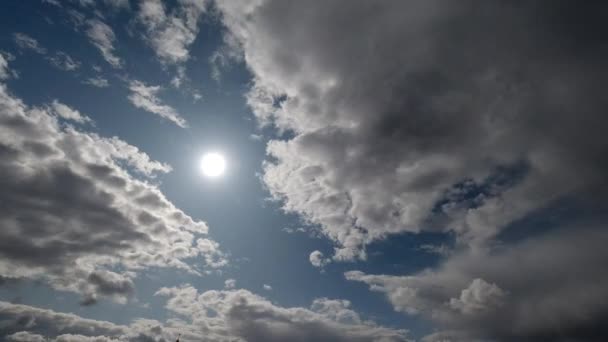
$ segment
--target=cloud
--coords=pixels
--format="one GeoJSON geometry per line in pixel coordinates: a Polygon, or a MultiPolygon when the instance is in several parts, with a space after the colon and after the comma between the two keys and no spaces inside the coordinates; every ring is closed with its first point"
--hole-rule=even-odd
{"type": "Polygon", "coordinates": [[[271,140],[267,147],[268,158],[262,178],[275,199],[283,202],[284,211],[299,213],[307,222],[320,225],[325,235],[336,243],[333,260],[366,259],[366,246],[391,234],[426,231],[455,231],[458,242],[476,249],[488,245],[510,223],[565,196],[583,193],[595,196],[606,193],[606,163],[600,157],[608,148],[604,133],[606,126],[603,111],[606,99],[599,92],[608,71],[604,62],[607,52],[595,33],[576,29],[581,22],[600,28],[605,4],[576,4],[518,5],[499,2],[451,4],[440,1],[392,1],[376,3],[361,1],[334,1],[327,3],[268,1],[217,1],[230,36],[234,38],[254,79],[247,100],[259,121],[289,132],[288,138],[271,140]]]}
{"type": "Polygon", "coordinates": [[[324,254],[321,252],[317,250],[314,251],[309,254],[309,260],[312,265],[320,268],[325,266],[329,261],[327,258],[324,258],[324,254]]]}
{"type": "Polygon", "coordinates": [[[62,103],[55,99],[52,103],[50,107],[51,111],[58,116],[71,121],[79,123],[89,123],[93,121],[90,118],[82,114],[78,111],[62,103]]]}
{"type": "Polygon", "coordinates": [[[146,0],[141,2],[138,14],[136,19],[145,27],[145,38],[149,44],[163,63],[175,64],[184,62],[190,58],[188,48],[194,42],[199,30],[198,25],[200,17],[206,10],[207,0],[180,0],[172,11],[168,13],[163,3],[159,0],[146,0]]]}
{"type": "Polygon", "coordinates": [[[7,79],[11,77],[11,72],[8,65],[8,59],[4,55],[0,53],[0,80],[3,80],[7,79]]]}
{"type": "MultiPolygon", "coordinates": [[[[170,297],[165,308],[178,315],[187,318],[194,327],[205,326],[206,338],[211,341],[235,339],[251,342],[294,341],[405,341],[405,331],[391,329],[379,326],[372,322],[362,320],[356,312],[351,309],[349,301],[334,301],[323,298],[315,300],[310,309],[302,308],[285,308],[274,305],[266,299],[245,290],[219,291],[209,291],[199,294],[191,285],[178,288],[163,288],[156,294],[170,297]]],[[[190,332],[185,329],[184,340],[190,332]]],[[[190,339],[196,339],[194,333],[190,339]]]]}
{"type": "Polygon", "coordinates": [[[104,88],[109,86],[109,83],[107,79],[100,76],[96,76],[96,77],[89,78],[82,83],[88,84],[99,88],[104,88]]]}
{"type": "Polygon", "coordinates": [[[86,32],[87,36],[92,44],[99,50],[106,61],[115,68],[122,68],[122,62],[120,58],[115,55],[114,48],[114,43],[116,39],[115,35],[111,27],[98,19],[87,19],[88,28],[86,32]]]}
{"type": "MultiPolygon", "coordinates": [[[[345,274],[347,279],[362,282],[370,286],[371,290],[384,293],[397,311],[412,314],[418,314],[432,321],[445,330],[444,334],[453,335],[450,340],[455,341],[487,340],[498,341],[602,341],[607,333],[603,318],[608,312],[608,274],[603,271],[608,253],[605,246],[608,241],[608,233],[604,227],[590,226],[562,227],[550,234],[528,240],[490,252],[468,251],[459,253],[446,260],[436,270],[427,270],[407,276],[372,275],[354,270],[345,274]]],[[[432,341],[441,339],[435,335],[427,339],[432,341]]]]}
{"type": "Polygon", "coordinates": [[[40,336],[48,336],[53,342],[82,341],[173,341],[180,333],[183,340],[216,342],[225,341],[269,342],[278,341],[368,341],[406,341],[406,331],[387,328],[361,318],[359,314],[350,308],[350,302],[343,300],[333,300],[325,298],[316,299],[310,309],[301,307],[287,308],[276,306],[266,299],[245,290],[211,291],[200,293],[191,286],[186,285],[178,288],[161,288],[156,295],[168,297],[166,308],[174,315],[164,323],[153,320],[137,319],[128,325],[119,325],[104,321],[87,319],[71,314],[66,314],[30,306],[0,302],[0,336],[9,336],[17,341],[31,341],[40,336]]]}
{"type": "Polygon", "coordinates": [[[224,283],[224,288],[227,289],[234,289],[236,286],[236,280],[234,279],[226,279],[224,283]]]}
{"type": "Polygon", "coordinates": [[[271,286],[267,284],[263,284],[263,289],[267,291],[271,291],[273,290],[272,286],[271,286]]]}
{"type": "Polygon", "coordinates": [[[153,160],[137,148],[115,137],[107,138],[76,128],[73,124],[91,121],[88,117],[56,100],[52,104],[38,108],[28,106],[8,92],[5,85],[0,84],[0,171],[0,186],[3,190],[0,198],[0,278],[41,280],[58,290],[70,291],[82,294],[84,304],[90,304],[104,296],[123,303],[133,292],[132,282],[139,271],[152,267],[173,268],[200,275],[204,268],[223,267],[227,262],[217,243],[206,238],[208,227],[204,222],[195,220],[177,208],[150,182],[157,174],[172,171],[169,165],[153,160]],[[189,265],[188,260],[195,261],[195,266],[189,265]]]}
{"type": "Polygon", "coordinates": [[[37,40],[23,33],[14,33],[13,38],[15,42],[20,49],[31,50],[39,54],[46,54],[47,50],[39,44],[37,40]]]}
{"type": "Polygon", "coordinates": [[[59,51],[54,54],[56,55],[47,58],[52,65],[59,69],[66,71],[71,71],[75,70],[79,68],[81,64],[79,61],[73,59],[67,54],[63,52],[59,51]]]}
{"type": "Polygon", "coordinates": [[[161,90],[161,86],[149,86],[139,81],[130,81],[129,88],[131,92],[128,98],[133,105],[144,110],[158,115],[170,121],[183,128],[187,127],[187,123],[174,108],[164,104],[161,101],[157,96],[157,93],[161,90]]]}

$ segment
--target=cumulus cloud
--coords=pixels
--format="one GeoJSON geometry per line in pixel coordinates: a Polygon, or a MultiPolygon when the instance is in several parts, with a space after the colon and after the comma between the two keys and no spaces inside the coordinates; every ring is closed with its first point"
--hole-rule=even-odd
{"type": "Polygon", "coordinates": [[[133,105],[144,110],[158,115],[170,121],[183,128],[187,127],[187,123],[174,108],[162,103],[162,101],[157,97],[157,93],[161,90],[161,86],[149,86],[139,81],[130,81],[129,88],[131,92],[128,98],[133,105]]]}
{"type": "Polygon", "coordinates": [[[52,65],[59,69],[66,71],[71,71],[75,70],[79,68],[81,64],[79,61],[72,59],[68,54],[61,51],[57,51],[53,56],[47,58],[52,65]]]}
{"type": "Polygon", "coordinates": [[[608,310],[608,274],[604,271],[607,252],[605,246],[608,241],[608,232],[603,227],[579,226],[574,229],[566,227],[552,234],[524,241],[490,253],[462,252],[448,259],[435,270],[428,270],[408,276],[371,275],[356,271],[346,272],[346,278],[368,284],[372,290],[384,293],[397,311],[413,314],[419,314],[433,321],[446,330],[443,334],[453,335],[451,341],[491,340],[500,341],[555,341],[559,340],[588,341],[602,341],[608,332],[603,322],[608,310]]]}
{"type": "MultiPolygon", "coordinates": [[[[156,294],[170,297],[165,307],[179,316],[184,317],[193,328],[204,327],[205,336],[208,341],[225,340],[232,340],[253,342],[296,341],[406,341],[405,331],[382,327],[370,321],[363,320],[357,313],[350,308],[350,302],[342,300],[331,300],[324,298],[315,300],[310,309],[302,308],[284,308],[273,304],[266,299],[245,290],[219,291],[208,291],[200,294],[191,285],[177,288],[163,288],[156,294]]],[[[185,330],[184,338],[197,339],[196,331],[185,330]]]]}
{"type": "Polygon", "coordinates": [[[236,286],[236,280],[234,279],[226,279],[224,283],[224,288],[227,289],[234,289],[236,286]]]}
{"type": "Polygon", "coordinates": [[[325,258],[323,253],[317,250],[314,250],[309,256],[309,260],[312,265],[319,268],[325,266],[328,262],[329,261],[325,258]]]}
{"type": "Polygon", "coordinates": [[[300,213],[308,222],[322,226],[324,234],[336,243],[335,260],[365,259],[365,245],[391,234],[424,230],[455,231],[459,242],[473,246],[484,246],[512,222],[564,196],[587,191],[606,193],[606,163],[600,157],[607,149],[604,114],[605,98],[599,92],[606,80],[606,49],[592,31],[578,30],[579,24],[600,29],[602,20],[598,13],[606,13],[605,4],[570,4],[566,2],[518,5],[495,1],[482,4],[435,1],[333,1],[320,3],[270,1],[217,1],[230,35],[237,41],[244,60],[255,78],[247,100],[259,120],[291,133],[293,138],[269,141],[263,179],[274,198],[281,200],[286,211],[300,213]]]}
{"type": "Polygon", "coordinates": [[[173,341],[180,333],[183,340],[216,342],[225,341],[245,342],[302,341],[355,341],[359,342],[372,341],[390,342],[406,341],[406,331],[383,327],[363,318],[351,308],[351,303],[345,300],[315,299],[310,308],[297,307],[286,308],[275,305],[266,299],[245,290],[211,291],[200,293],[191,286],[186,285],[178,288],[161,288],[156,295],[168,297],[166,308],[174,315],[164,323],[155,320],[137,319],[128,325],[119,325],[104,321],[87,319],[71,314],[66,314],[30,306],[0,302],[0,336],[13,341],[33,341],[40,336],[48,336],[50,341],[58,342],[77,341],[173,341]]]}
{"type": "Polygon", "coordinates": [[[2,192],[0,198],[0,276],[9,279],[25,278],[44,281],[55,289],[72,291],[83,295],[83,304],[92,304],[102,295],[123,303],[133,292],[133,280],[139,270],[151,267],[170,267],[201,275],[202,267],[215,268],[225,265],[226,261],[216,242],[206,238],[208,228],[204,222],[195,220],[174,206],[157,187],[146,180],[171,170],[169,165],[153,160],[137,148],[115,137],[107,138],[77,128],[73,124],[90,122],[90,118],[56,100],[52,104],[38,108],[28,106],[7,91],[6,85],[0,84],[0,163],[2,192]],[[192,266],[186,260],[203,259],[192,266]]]}
{"type": "Polygon", "coordinates": [[[24,33],[15,33],[13,36],[15,42],[20,49],[31,50],[37,53],[42,54],[46,54],[47,50],[39,44],[37,40],[24,33]]]}
{"type": "Polygon", "coordinates": [[[82,114],[78,111],[62,103],[55,99],[52,103],[50,107],[51,111],[58,116],[71,121],[79,123],[83,123],[92,122],[90,118],[82,114]]]}
{"type": "Polygon", "coordinates": [[[115,55],[114,43],[116,39],[114,32],[110,26],[98,19],[91,19],[87,21],[88,27],[86,34],[92,44],[99,50],[106,61],[115,68],[122,68],[122,60],[115,55]]]}
{"type": "Polygon", "coordinates": [[[194,42],[199,30],[198,25],[201,15],[205,12],[207,0],[179,0],[173,10],[168,12],[164,3],[160,0],[145,0],[140,3],[137,19],[145,28],[145,38],[163,63],[175,64],[189,60],[189,46],[194,42]]]}

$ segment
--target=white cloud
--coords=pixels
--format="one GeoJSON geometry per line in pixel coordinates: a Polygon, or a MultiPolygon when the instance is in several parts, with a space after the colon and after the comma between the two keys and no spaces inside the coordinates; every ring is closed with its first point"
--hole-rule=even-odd
{"type": "Polygon", "coordinates": [[[145,38],[163,63],[180,63],[189,59],[189,47],[194,41],[198,33],[198,27],[199,19],[206,9],[207,0],[182,0],[178,1],[176,6],[171,13],[167,13],[163,2],[159,0],[145,0],[140,3],[138,19],[143,25],[146,31],[145,38]]]}
{"type": "Polygon", "coordinates": [[[312,265],[320,268],[326,265],[329,261],[328,259],[324,258],[324,257],[323,253],[317,250],[314,251],[309,254],[309,260],[312,265]]]}
{"type": "Polygon", "coordinates": [[[65,119],[73,121],[79,123],[88,123],[93,121],[90,118],[82,114],[78,111],[62,103],[55,99],[52,103],[51,108],[52,112],[61,117],[65,119]]]}
{"type": "Polygon", "coordinates": [[[267,284],[263,284],[263,289],[267,291],[271,291],[273,290],[272,286],[271,286],[267,284]]]}
{"type": "Polygon", "coordinates": [[[0,276],[7,278],[25,278],[45,281],[55,289],[77,292],[83,295],[83,304],[91,304],[101,295],[123,303],[133,292],[132,280],[138,271],[151,267],[169,267],[200,275],[204,268],[222,267],[227,262],[217,243],[206,238],[208,228],[204,222],[194,220],[172,204],[154,184],[140,178],[152,178],[157,174],[171,171],[171,166],[151,159],[137,148],[115,137],[107,138],[74,127],[73,123],[90,121],[86,116],[58,101],[40,108],[31,108],[9,93],[4,85],[0,83],[0,164],[1,176],[0,214],[0,276]],[[196,260],[193,267],[185,261],[196,260]]]}
{"type": "Polygon", "coordinates": [[[144,110],[158,115],[170,121],[183,128],[187,127],[187,123],[174,108],[164,104],[161,101],[157,96],[157,93],[161,90],[161,86],[148,86],[139,81],[130,81],[129,88],[131,92],[128,98],[133,105],[144,110]]]}
{"type": "Polygon", "coordinates": [[[19,48],[24,49],[31,50],[37,53],[42,54],[46,54],[47,50],[39,44],[37,40],[23,33],[15,33],[13,36],[14,39],[19,48]]]}
{"type": "Polygon", "coordinates": [[[119,68],[123,65],[121,59],[115,55],[114,49],[115,35],[111,27],[98,19],[91,19],[87,21],[88,27],[86,33],[92,44],[97,47],[106,61],[115,68],[119,68]]]}
{"type": "Polygon", "coordinates": [[[107,79],[100,76],[96,76],[96,77],[89,78],[82,83],[88,84],[99,88],[104,88],[109,86],[109,83],[107,79]]]}
{"type": "Polygon", "coordinates": [[[227,289],[234,289],[236,286],[236,280],[234,279],[226,279],[224,283],[224,288],[227,289]]]}
{"type": "Polygon", "coordinates": [[[128,325],[119,325],[104,321],[87,319],[71,314],[66,314],[30,306],[0,302],[0,337],[12,336],[22,339],[16,341],[30,341],[40,336],[47,336],[52,342],[91,341],[102,342],[115,340],[135,342],[144,341],[173,341],[180,334],[183,341],[198,341],[221,342],[231,341],[248,342],[319,341],[345,342],[349,341],[366,342],[378,341],[387,342],[407,341],[406,331],[383,327],[371,321],[363,320],[351,307],[350,302],[344,300],[316,299],[310,308],[297,307],[289,308],[280,307],[261,297],[245,290],[211,291],[200,293],[190,285],[177,288],[161,288],[156,295],[168,297],[166,308],[174,315],[164,323],[155,320],[137,319],[128,325]]]}

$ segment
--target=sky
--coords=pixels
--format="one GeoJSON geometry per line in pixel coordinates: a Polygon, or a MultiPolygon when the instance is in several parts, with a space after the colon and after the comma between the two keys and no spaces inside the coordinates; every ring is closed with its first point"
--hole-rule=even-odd
{"type": "Polygon", "coordinates": [[[608,70],[608,6],[604,2],[542,1],[536,2],[419,0],[395,1],[175,0],[6,0],[0,6],[0,341],[170,341],[249,342],[298,341],[419,342],[603,341],[608,334],[608,235],[607,90],[608,70]],[[212,152],[225,160],[225,172],[211,177],[200,162],[212,152]]]}

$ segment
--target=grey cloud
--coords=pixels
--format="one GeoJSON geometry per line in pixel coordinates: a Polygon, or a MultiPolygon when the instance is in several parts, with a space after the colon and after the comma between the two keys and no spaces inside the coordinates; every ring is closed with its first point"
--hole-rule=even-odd
{"type": "Polygon", "coordinates": [[[187,123],[175,109],[165,104],[158,98],[157,93],[161,90],[161,86],[149,86],[139,81],[130,81],[129,88],[131,92],[128,98],[131,102],[135,106],[151,113],[156,114],[170,121],[183,128],[187,127],[187,123]]]}
{"type": "Polygon", "coordinates": [[[116,39],[114,32],[110,26],[98,19],[91,19],[87,21],[88,27],[86,34],[92,44],[99,50],[106,61],[115,68],[122,68],[122,60],[115,55],[114,43],[116,39]]]}
{"type": "Polygon", "coordinates": [[[302,308],[285,308],[277,306],[264,298],[245,290],[219,291],[208,291],[200,294],[192,287],[186,286],[179,288],[162,288],[157,295],[169,296],[166,308],[191,320],[193,328],[202,327],[209,341],[222,340],[233,340],[253,342],[262,341],[268,342],[279,341],[406,341],[405,331],[386,328],[369,321],[363,321],[356,312],[351,309],[348,301],[341,300],[317,299],[310,309],[302,308]]]}
{"type": "Polygon", "coordinates": [[[207,0],[179,0],[174,8],[169,14],[163,2],[159,0],[145,0],[140,3],[137,19],[144,27],[146,31],[145,37],[148,42],[162,62],[173,64],[183,62],[189,59],[189,53],[188,49],[195,39],[198,33],[198,25],[201,15],[205,12],[207,4],[207,0]]]}
{"type": "Polygon", "coordinates": [[[31,108],[9,93],[4,85],[0,83],[0,168],[1,172],[0,217],[0,276],[7,278],[21,278],[43,280],[56,289],[82,293],[84,304],[91,304],[101,295],[124,303],[133,292],[132,280],[138,271],[150,267],[172,267],[200,275],[201,268],[188,265],[186,259],[201,258],[203,267],[217,268],[226,265],[227,261],[217,242],[204,238],[209,230],[204,222],[194,220],[173,205],[156,187],[140,177],[151,178],[157,174],[171,171],[170,166],[151,159],[137,148],[117,138],[106,138],[73,127],[73,122],[85,122],[89,119],[77,111],[57,101],[43,108],[31,108]],[[117,274],[116,269],[124,270],[117,274]]]}
{"type": "Polygon", "coordinates": [[[283,202],[284,210],[299,213],[308,221],[322,226],[324,234],[336,243],[335,260],[365,259],[365,245],[391,234],[425,230],[457,232],[458,242],[478,249],[490,243],[508,224],[562,197],[575,193],[606,195],[605,160],[608,143],[604,137],[606,97],[601,94],[607,75],[603,20],[607,5],[596,2],[581,4],[563,1],[520,4],[506,2],[392,1],[375,2],[357,1],[302,2],[300,1],[218,1],[223,20],[255,78],[247,100],[260,122],[273,124],[281,130],[293,131],[294,139],[269,141],[263,179],[274,198],[283,202]],[[452,194],[465,184],[479,193],[475,199],[452,194]]]}
{"type": "Polygon", "coordinates": [[[59,51],[52,56],[47,58],[51,64],[57,68],[66,71],[71,71],[75,70],[79,68],[81,64],[79,61],[73,59],[67,54],[61,51],[59,51]]]}
{"type": "MultiPolygon", "coordinates": [[[[482,340],[499,341],[602,341],[608,332],[603,322],[608,312],[608,275],[605,271],[605,261],[608,257],[608,253],[605,247],[608,237],[605,227],[579,226],[563,228],[551,234],[528,240],[490,252],[469,251],[456,254],[447,260],[435,270],[428,270],[408,276],[370,275],[355,271],[346,273],[347,279],[367,283],[372,290],[384,293],[396,310],[411,314],[419,314],[431,320],[447,331],[442,335],[454,335],[446,340],[460,341],[482,340]]],[[[427,339],[432,341],[440,339],[438,334],[427,339]]]]}
{"type": "Polygon", "coordinates": [[[379,342],[406,341],[406,331],[387,328],[361,318],[350,306],[350,302],[343,300],[333,300],[322,298],[315,300],[310,309],[298,307],[284,308],[273,304],[269,301],[246,290],[210,291],[200,293],[190,285],[177,288],[161,288],[157,294],[168,297],[167,308],[175,315],[164,322],[138,318],[128,325],[119,325],[108,322],[87,319],[71,314],[66,314],[30,306],[0,302],[0,336],[19,341],[33,340],[39,336],[48,336],[51,341],[57,342],[80,341],[112,341],[116,340],[133,342],[152,341],[173,341],[178,334],[186,341],[234,342],[281,341],[375,341],[379,342]]]}

